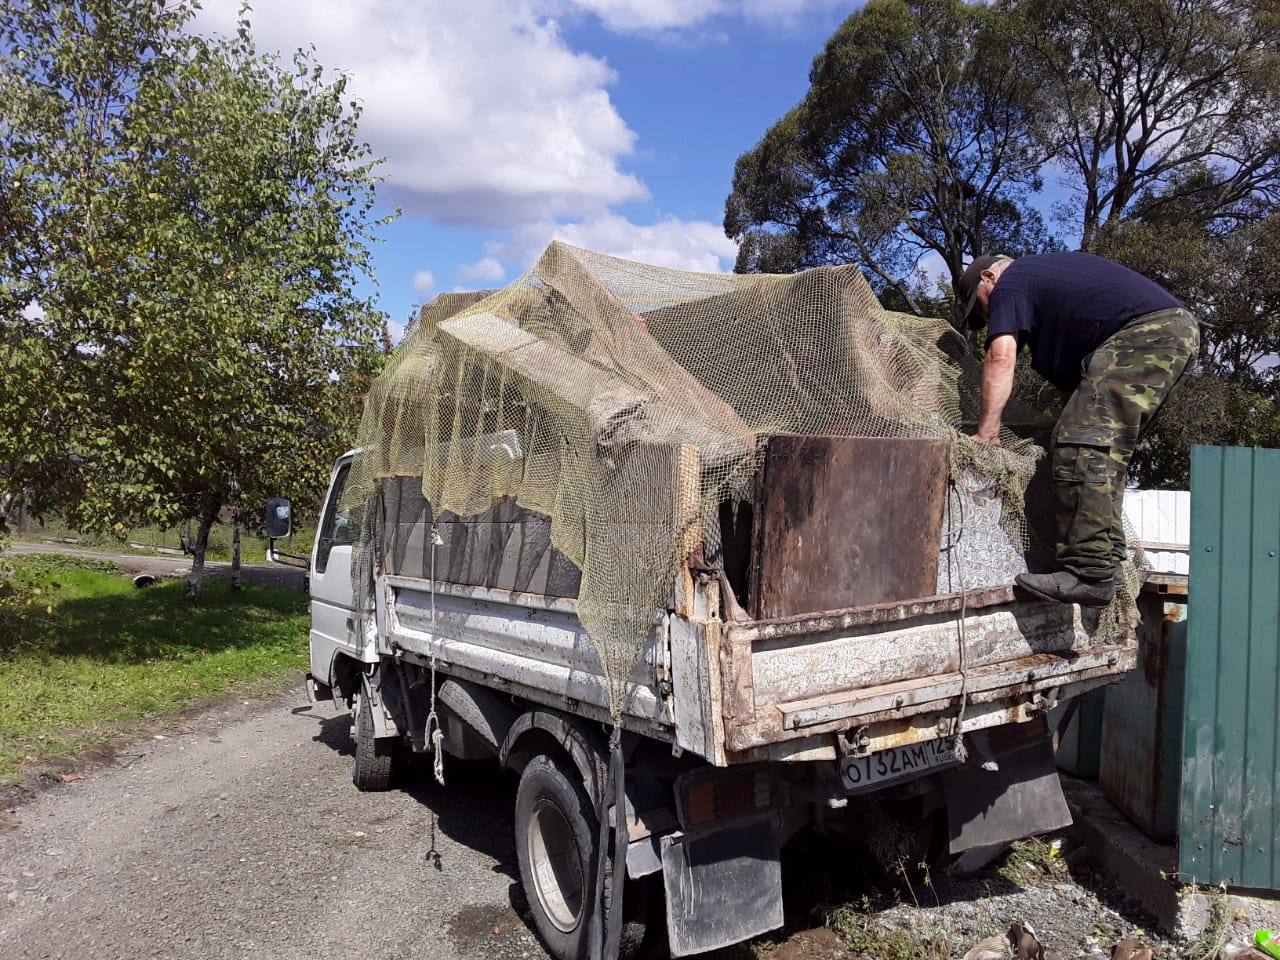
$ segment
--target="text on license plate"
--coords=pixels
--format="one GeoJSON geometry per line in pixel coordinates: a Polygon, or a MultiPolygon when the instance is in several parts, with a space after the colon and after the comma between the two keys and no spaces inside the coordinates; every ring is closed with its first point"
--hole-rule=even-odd
{"type": "Polygon", "coordinates": [[[947,738],[884,750],[862,757],[847,758],[843,762],[841,770],[843,784],[849,790],[860,789],[872,784],[883,784],[887,782],[910,778],[930,769],[955,762],[954,742],[947,738]]]}

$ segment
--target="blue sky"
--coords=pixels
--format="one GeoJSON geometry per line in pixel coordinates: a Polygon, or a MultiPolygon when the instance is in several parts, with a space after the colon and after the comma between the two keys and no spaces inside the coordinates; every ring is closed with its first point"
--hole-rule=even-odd
{"type": "MultiPolygon", "coordinates": [[[[417,304],[444,290],[501,285],[513,279],[556,237],[617,255],[691,269],[731,270],[734,250],[720,228],[735,159],[805,93],[811,59],[854,4],[820,0],[427,0],[260,0],[251,16],[255,37],[264,51],[314,45],[323,64],[346,71],[365,108],[362,132],[377,153],[387,158],[382,204],[404,210],[374,250],[379,300],[397,332],[417,304]]],[[[207,0],[198,28],[221,31],[232,27],[239,0],[207,0]]]]}

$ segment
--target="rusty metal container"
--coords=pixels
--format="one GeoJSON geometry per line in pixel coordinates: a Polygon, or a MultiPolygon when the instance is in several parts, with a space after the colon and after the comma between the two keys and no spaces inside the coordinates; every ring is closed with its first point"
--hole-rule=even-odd
{"type": "Polygon", "coordinates": [[[1056,756],[1058,767],[1065,772],[1084,779],[1095,780],[1099,778],[1102,728],[1107,688],[1098,688],[1082,695],[1076,700],[1056,706],[1049,714],[1050,727],[1056,730],[1067,712],[1074,704],[1074,714],[1062,733],[1056,756]]]}
{"type": "Polygon", "coordinates": [[[771,618],[926,597],[935,594],[943,508],[949,471],[949,445],[941,440],[780,436],[769,437],[763,467],[757,483],[749,607],[754,618],[771,618]]]}
{"type": "Polygon", "coordinates": [[[1105,690],[1098,780],[1106,796],[1153,840],[1168,842],[1177,836],[1179,787],[1182,758],[1182,733],[1186,694],[1187,633],[1184,604],[1157,589],[1147,588],[1139,596],[1138,667],[1121,682],[1105,690]]]}

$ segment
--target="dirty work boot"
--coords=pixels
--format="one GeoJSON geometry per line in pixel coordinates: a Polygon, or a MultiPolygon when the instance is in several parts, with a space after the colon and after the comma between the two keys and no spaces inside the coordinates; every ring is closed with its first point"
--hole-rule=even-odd
{"type": "Polygon", "coordinates": [[[1016,577],[1016,585],[1042,599],[1097,608],[1106,607],[1112,600],[1116,590],[1114,577],[1099,581],[1084,580],[1069,571],[1060,571],[1049,574],[1021,574],[1016,577]]]}

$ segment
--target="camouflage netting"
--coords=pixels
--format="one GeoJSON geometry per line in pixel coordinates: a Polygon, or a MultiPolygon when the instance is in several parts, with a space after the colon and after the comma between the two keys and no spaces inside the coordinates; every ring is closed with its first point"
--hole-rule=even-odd
{"type": "MultiPolygon", "coordinates": [[[[965,434],[977,418],[979,369],[948,322],[885,311],[856,267],[819,268],[794,275],[700,274],[642,265],[553,242],[533,268],[501,292],[443,295],[424,309],[368,397],[346,499],[355,505],[377,496],[380,480],[396,476],[421,477],[423,494],[436,512],[476,515],[504,496],[551,518],[553,544],[582,570],[578,613],[602,660],[614,716],[620,715],[628,678],[666,601],[668,584],[696,534],[710,558],[719,555],[718,507],[746,495],[760,462],[762,437],[772,434],[929,438],[950,441],[956,486],[949,503],[940,589],[970,589],[1010,581],[1037,532],[1026,520],[1025,493],[1043,451],[1031,437],[1053,423],[1031,403],[1011,402],[1000,448],[978,445],[965,434]],[[519,442],[495,445],[492,436],[510,430],[519,442]]],[[[368,607],[377,534],[367,516],[352,562],[357,594],[368,607]]]]}

